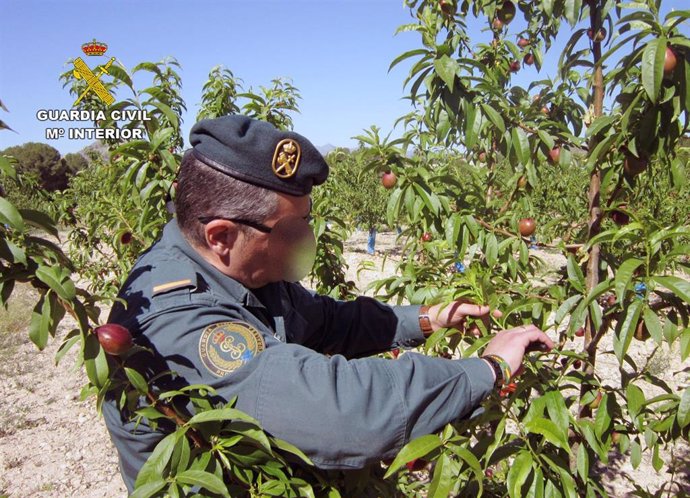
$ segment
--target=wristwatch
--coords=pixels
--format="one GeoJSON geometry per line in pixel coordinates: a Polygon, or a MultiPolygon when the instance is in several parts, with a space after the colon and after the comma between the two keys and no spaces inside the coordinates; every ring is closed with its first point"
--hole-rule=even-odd
{"type": "Polygon", "coordinates": [[[420,307],[419,314],[419,324],[422,331],[425,336],[431,335],[433,333],[433,329],[431,323],[429,315],[429,305],[424,305],[420,307]]]}

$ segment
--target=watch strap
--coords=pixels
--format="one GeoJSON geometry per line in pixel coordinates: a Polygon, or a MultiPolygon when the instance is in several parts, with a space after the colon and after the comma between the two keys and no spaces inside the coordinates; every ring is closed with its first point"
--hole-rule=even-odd
{"type": "Polygon", "coordinates": [[[430,307],[427,305],[421,305],[419,312],[419,325],[421,330],[425,336],[430,335],[433,331],[429,315],[429,311],[430,307]]]}

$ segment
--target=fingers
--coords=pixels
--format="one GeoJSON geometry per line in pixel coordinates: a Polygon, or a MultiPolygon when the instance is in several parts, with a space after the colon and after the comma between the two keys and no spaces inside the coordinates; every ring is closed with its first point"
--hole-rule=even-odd
{"type": "Polygon", "coordinates": [[[463,303],[458,305],[455,312],[465,316],[480,317],[488,315],[490,310],[489,306],[465,303],[463,303]]]}
{"type": "MultiPolygon", "coordinates": [[[[533,350],[538,350],[542,349],[538,344],[543,344],[549,350],[554,347],[553,341],[542,331],[535,326],[531,324],[523,327],[526,327],[521,331],[523,342],[525,343],[525,347],[528,348],[530,344],[534,344],[533,350]]],[[[520,330],[520,327],[516,328],[520,330]]]]}

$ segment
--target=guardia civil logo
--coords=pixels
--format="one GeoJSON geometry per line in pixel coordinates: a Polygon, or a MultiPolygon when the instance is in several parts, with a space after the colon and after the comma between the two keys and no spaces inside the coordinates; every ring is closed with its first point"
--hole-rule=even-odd
{"type": "MultiPolygon", "coordinates": [[[[115,100],[113,96],[104,86],[100,80],[101,76],[105,74],[109,74],[108,70],[116,58],[112,57],[107,63],[97,69],[97,73],[93,72],[79,56],[73,62],[74,67],[73,74],[76,79],[83,79],[87,82],[88,86],[77,99],[72,106],[75,107],[83,98],[88,93],[92,91],[107,105],[111,105],[115,100]]],[[[106,51],[108,47],[106,43],[98,42],[94,38],[93,41],[82,45],[83,52],[88,56],[102,56],[106,51]]]]}
{"type": "Polygon", "coordinates": [[[261,335],[256,329],[246,322],[236,321],[238,322],[222,322],[211,325],[205,328],[199,340],[199,355],[204,366],[213,374],[218,377],[226,375],[241,367],[265,349],[265,344],[261,335]]]}
{"type": "MultiPolygon", "coordinates": [[[[107,109],[117,101],[114,94],[108,87],[109,83],[105,82],[105,77],[111,76],[118,64],[116,57],[111,57],[103,64],[92,66],[79,56],[71,62],[73,67],[72,74],[75,80],[84,82],[79,87],[79,93],[71,109],[39,109],[36,114],[36,118],[40,121],[72,122],[85,121],[94,123],[105,122],[130,121],[146,121],[150,120],[146,110],[129,110],[107,109]],[[101,109],[95,109],[92,102],[85,106],[84,99],[92,95],[96,97],[95,101],[103,104],[101,109]]],[[[45,136],[48,141],[63,138],[85,140],[102,140],[106,139],[121,140],[142,139],[145,131],[141,128],[119,127],[113,125],[108,127],[52,127],[46,128],[45,136]]],[[[87,60],[98,57],[103,57],[108,49],[107,43],[94,39],[81,45],[81,49],[87,60]]]]}

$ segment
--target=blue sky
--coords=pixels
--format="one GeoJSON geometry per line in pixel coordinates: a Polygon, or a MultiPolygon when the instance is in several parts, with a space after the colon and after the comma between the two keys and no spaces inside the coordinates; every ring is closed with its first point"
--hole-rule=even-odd
{"type": "MultiPolygon", "coordinates": [[[[393,36],[397,27],[412,21],[409,10],[403,7],[402,0],[344,0],[164,1],[0,0],[0,18],[3,22],[0,38],[0,98],[11,112],[0,111],[0,117],[19,133],[0,131],[0,148],[32,141],[48,142],[64,154],[78,150],[89,142],[62,139],[51,141],[45,140],[45,127],[63,124],[39,122],[35,113],[40,109],[70,109],[73,100],[58,80],[58,75],[67,69],[66,61],[81,55],[91,67],[107,62],[107,56],[114,56],[129,69],[141,61],[157,61],[173,55],[182,66],[183,95],[188,107],[183,126],[183,135],[186,139],[197,111],[203,85],[212,66],[223,65],[244,81],[245,87],[268,86],[274,77],[289,77],[301,93],[300,114],[294,116],[295,131],[307,136],[315,145],[356,145],[351,138],[374,124],[391,132],[396,118],[411,110],[402,86],[409,66],[402,65],[388,72],[389,63],[403,52],[421,46],[416,32],[393,36]],[[106,56],[85,58],[81,52],[81,44],[94,38],[110,45],[106,56]]],[[[526,87],[532,80],[554,75],[553,65],[547,60],[540,75],[532,68],[523,69],[515,77],[515,83],[526,87]]],[[[487,24],[470,21],[470,33],[473,39],[488,39],[487,24]]],[[[664,9],[687,8],[687,0],[664,0],[664,9]]],[[[142,89],[150,84],[150,77],[143,71],[134,84],[142,89]]],[[[515,21],[509,31],[517,33],[522,26],[515,21]]]]}

